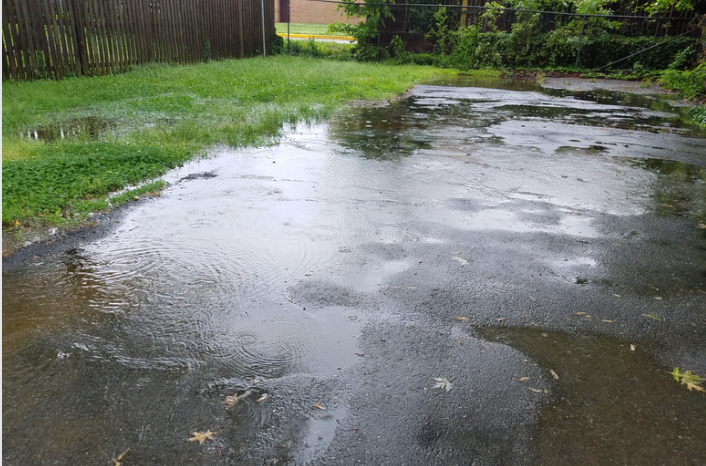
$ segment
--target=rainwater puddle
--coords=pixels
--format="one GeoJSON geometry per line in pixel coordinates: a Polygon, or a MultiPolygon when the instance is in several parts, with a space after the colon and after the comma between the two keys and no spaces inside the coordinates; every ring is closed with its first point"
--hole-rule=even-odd
{"type": "Polygon", "coordinates": [[[86,117],[84,118],[77,118],[69,120],[59,125],[49,125],[30,130],[22,134],[22,136],[31,139],[40,140],[46,142],[69,139],[76,140],[94,140],[107,133],[115,128],[115,124],[112,120],[96,117],[86,117]]]}
{"type": "MultiPolygon", "coordinates": [[[[3,459],[11,464],[105,464],[129,447],[124,463],[262,464],[275,459],[300,464],[324,460],[342,436],[357,426],[339,427],[358,414],[344,407],[351,391],[367,391],[357,374],[368,371],[362,336],[393,316],[403,322],[413,322],[419,309],[438,301],[436,287],[451,286],[480,293],[453,309],[454,315],[477,314],[497,320],[498,304],[479,304],[496,291],[508,317],[543,293],[518,283],[497,293],[497,285],[483,286],[484,281],[531,262],[564,285],[590,293],[606,279],[629,286],[649,275],[630,263],[646,255],[643,249],[675,236],[650,222],[659,217],[685,236],[680,252],[693,261],[670,273],[670,289],[696,292],[706,288],[694,277],[704,246],[698,225],[704,214],[706,141],[666,108],[601,101],[544,93],[525,84],[510,84],[511,90],[480,82],[479,87],[418,86],[407,99],[385,108],[354,108],[324,124],[292,128],[275,147],[237,150],[221,148],[164,176],[170,185],[159,197],[135,204],[109,235],[53,257],[3,270],[3,459]],[[250,398],[226,411],[223,398],[257,389],[258,400],[250,398]],[[219,432],[213,443],[186,442],[191,433],[219,432]],[[614,261],[631,248],[628,264],[613,272],[614,261]],[[418,301],[393,302],[397,293],[418,301]],[[311,412],[315,403],[329,408],[311,412]],[[447,273],[461,274],[444,283],[447,273]]],[[[630,353],[613,338],[549,333],[561,346],[541,346],[545,338],[519,328],[506,343],[560,375],[556,402],[541,412],[539,458],[558,458],[564,445],[577,445],[578,457],[609,465],[590,450],[604,440],[618,450],[614,422],[624,426],[632,419],[650,447],[666,442],[706,459],[693,437],[656,398],[667,393],[677,416],[692,421],[703,405],[687,411],[685,390],[656,380],[661,367],[644,352],[630,353]],[[599,386],[603,365],[611,367],[613,391],[599,386]],[[592,362],[588,367],[572,367],[573,357],[592,362]],[[590,419],[571,410],[583,402],[590,419]],[[561,351],[576,347],[575,357],[561,351]]],[[[432,356],[414,359],[428,381],[438,376],[432,356]]],[[[627,433],[625,451],[638,447],[637,433],[627,433]]],[[[691,310],[704,302],[699,294],[688,297],[691,310]]],[[[554,315],[532,315],[537,322],[553,321],[554,315]]],[[[399,464],[414,464],[419,458],[407,458],[399,464]]]]}

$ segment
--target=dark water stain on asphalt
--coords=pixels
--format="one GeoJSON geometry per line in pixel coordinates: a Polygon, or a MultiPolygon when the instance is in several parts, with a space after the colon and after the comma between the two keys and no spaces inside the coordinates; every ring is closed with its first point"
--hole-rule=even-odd
{"type": "Polygon", "coordinates": [[[689,393],[667,374],[675,367],[706,374],[706,236],[704,232],[706,144],[703,134],[681,123],[676,110],[645,96],[627,106],[617,100],[544,92],[525,83],[478,82],[476,87],[418,86],[407,99],[384,108],[358,108],[339,115],[326,124],[292,128],[277,147],[236,150],[222,148],[165,176],[171,184],[160,197],[136,204],[107,236],[45,256],[36,245],[36,260],[23,264],[3,263],[3,460],[9,464],[106,464],[129,447],[124,464],[357,464],[561,464],[570,456],[602,463],[668,464],[669,455],[651,453],[658,442],[689,464],[705,463],[706,453],[694,428],[704,417],[703,393],[689,393]],[[512,326],[480,339],[472,334],[470,324],[512,326]],[[193,432],[216,432],[213,442],[187,442],[193,432]],[[450,392],[433,387],[436,377],[454,381],[450,392]],[[532,392],[518,380],[525,375],[537,382],[532,392]],[[248,394],[229,409],[223,401],[248,394]],[[604,445],[610,456],[590,450],[604,445]],[[549,368],[561,377],[553,383],[549,368]]]}
{"type": "Polygon", "coordinates": [[[527,328],[486,327],[476,329],[475,334],[486,340],[506,344],[529,356],[547,371],[554,371],[556,378],[553,382],[551,402],[542,411],[536,439],[536,464],[567,464],[578,465],[619,464],[664,465],[671,464],[698,465],[706,455],[706,445],[703,441],[703,426],[693,419],[706,417],[706,397],[701,393],[688,391],[674,379],[665,375],[665,369],[640,347],[630,344],[628,340],[600,335],[578,335],[527,328]]]}

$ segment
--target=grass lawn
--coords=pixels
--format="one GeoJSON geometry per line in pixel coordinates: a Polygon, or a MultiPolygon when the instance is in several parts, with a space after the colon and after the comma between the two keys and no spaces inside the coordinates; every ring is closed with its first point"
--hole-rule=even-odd
{"type": "MultiPolygon", "coordinates": [[[[344,36],[343,32],[328,32],[329,25],[325,24],[297,23],[289,23],[289,33],[294,34],[328,35],[344,36]]],[[[286,34],[288,31],[287,27],[288,23],[276,23],[275,26],[277,34],[286,34]]]]}
{"type": "MultiPolygon", "coordinates": [[[[150,65],[121,75],[90,78],[73,78],[60,81],[2,82],[2,219],[4,232],[39,225],[70,226],[80,224],[91,211],[108,208],[107,195],[128,186],[139,185],[200,154],[213,145],[222,144],[235,147],[266,144],[275,140],[286,123],[321,121],[351,100],[382,100],[399,94],[423,79],[451,72],[430,67],[381,65],[278,56],[243,60],[232,60],[186,66],[150,65]],[[45,135],[45,140],[32,139],[36,135],[45,135]]],[[[160,188],[158,183],[141,187],[142,191],[160,188]]],[[[127,193],[112,204],[128,198],[135,193],[127,193]]]]}

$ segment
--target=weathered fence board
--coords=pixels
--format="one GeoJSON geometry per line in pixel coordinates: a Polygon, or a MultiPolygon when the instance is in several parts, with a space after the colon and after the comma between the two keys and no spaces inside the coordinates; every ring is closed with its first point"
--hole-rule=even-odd
{"type": "MultiPolygon", "coordinates": [[[[100,75],[124,72],[132,66],[155,62],[194,63],[210,59],[239,58],[257,55],[263,53],[263,44],[261,0],[2,0],[3,79],[25,80],[47,77],[59,79],[67,75],[100,75]]],[[[265,50],[270,52],[274,33],[274,0],[264,0],[265,28],[265,50]]]]}

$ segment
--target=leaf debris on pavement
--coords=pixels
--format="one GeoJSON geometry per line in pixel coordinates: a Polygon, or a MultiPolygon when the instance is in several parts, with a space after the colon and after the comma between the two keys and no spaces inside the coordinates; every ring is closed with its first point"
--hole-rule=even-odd
{"type": "Polygon", "coordinates": [[[207,432],[194,432],[192,433],[193,437],[186,440],[190,442],[194,441],[198,441],[200,445],[202,445],[204,441],[208,440],[209,441],[213,441],[215,433],[210,431],[210,430],[205,431],[207,432]]]}
{"type": "Polygon", "coordinates": [[[675,368],[671,373],[673,375],[674,379],[682,384],[686,385],[689,390],[696,389],[697,391],[706,392],[703,386],[702,388],[700,383],[706,379],[694,374],[689,370],[684,373],[680,372],[679,368],[675,368]]]}
{"type": "Polygon", "coordinates": [[[243,394],[239,395],[237,395],[227,396],[223,402],[222,402],[226,407],[226,409],[228,409],[236,405],[236,404],[252,394],[252,390],[246,390],[243,394]]]}
{"type": "Polygon", "coordinates": [[[471,259],[467,259],[459,256],[456,256],[451,259],[458,262],[462,264],[460,265],[465,265],[473,261],[471,259]]]}
{"type": "Polygon", "coordinates": [[[449,380],[445,378],[434,378],[434,379],[437,383],[435,384],[433,388],[438,388],[445,389],[448,393],[453,387],[452,381],[456,379],[455,377],[450,380],[449,380]]]}
{"type": "Polygon", "coordinates": [[[114,466],[121,466],[121,462],[126,453],[131,449],[129,448],[126,449],[126,450],[115,458],[113,458],[114,466]]]}

